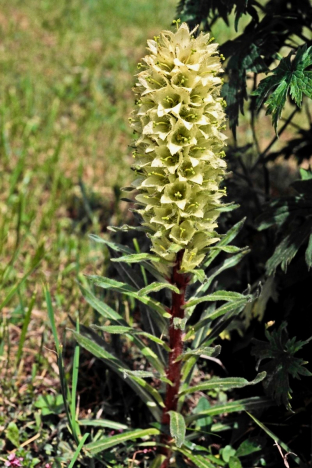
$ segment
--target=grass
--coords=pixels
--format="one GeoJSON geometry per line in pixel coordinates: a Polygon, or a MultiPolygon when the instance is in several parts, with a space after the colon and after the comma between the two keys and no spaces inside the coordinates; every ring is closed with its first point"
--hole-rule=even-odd
{"type": "Polygon", "coordinates": [[[47,323],[47,307],[44,296],[43,284],[49,283],[58,327],[63,330],[68,314],[87,313],[87,308],[83,305],[76,279],[86,273],[102,272],[105,267],[106,252],[87,237],[89,233],[105,232],[107,225],[117,223],[123,206],[118,201],[120,188],[129,182],[131,157],[128,147],[132,137],[127,120],[133,105],[132,87],[137,63],[144,53],[146,40],[163,28],[169,28],[174,15],[175,1],[170,0],[160,7],[156,0],[96,0],[31,0],[27,2],[13,0],[2,4],[0,19],[1,68],[0,75],[0,351],[0,371],[3,391],[0,397],[0,428],[7,431],[0,439],[0,451],[12,449],[39,433],[39,441],[56,429],[51,423],[48,430],[38,416],[33,417],[32,404],[47,388],[58,394],[56,359],[54,353],[48,350],[53,345],[47,323]],[[6,422],[13,421],[19,432],[17,440],[8,435],[6,422]],[[21,431],[26,419],[35,423],[21,431]]]}

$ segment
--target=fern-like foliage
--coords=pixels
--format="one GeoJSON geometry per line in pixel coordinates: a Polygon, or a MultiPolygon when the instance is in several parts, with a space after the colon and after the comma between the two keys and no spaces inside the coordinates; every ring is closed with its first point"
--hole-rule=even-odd
{"type": "Polygon", "coordinates": [[[304,366],[308,362],[294,356],[300,349],[312,339],[312,337],[305,341],[296,341],[296,337],[288,338],[288,334],[286,329],[287,323],[283,322],[277,330],[270,332],[266,331],[267,342],[253,339],[253,345],[252,354],[258,359],[259,364],[266,359],[270,360],[261,366],[261,370],[266,371],[268,375],[263,383],[267,395],[275,399],[278,404],[284,404],[288,410],[291,408],[290,401],[292,391],[289,382],[289,376],[300,380],[300,375],[307,376],[312,376],[311,372],[304,366]]]}

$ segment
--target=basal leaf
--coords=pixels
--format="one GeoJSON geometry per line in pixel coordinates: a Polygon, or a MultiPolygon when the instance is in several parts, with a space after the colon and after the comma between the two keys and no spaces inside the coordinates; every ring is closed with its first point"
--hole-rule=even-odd
{"type": "Polygon", "coordinates": [[[171,435],[175,440],[177,447],[181,447],[183,445],[185,438],[186,427],[185,423],[184,418],[181,414],[174,411],[169,411],[170,419],[170,433],[171,435]]]}

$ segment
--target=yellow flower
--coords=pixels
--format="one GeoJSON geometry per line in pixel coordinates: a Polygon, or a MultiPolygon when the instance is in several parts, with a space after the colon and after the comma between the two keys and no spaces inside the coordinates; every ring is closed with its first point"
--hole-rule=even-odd
{"type": "Polygon", "coordinates": [[[221,80],[218,75],[222,70],[217,44],[209,42],[209,34],[201,34],[196,38],[184,22],[175,32],[167,31],[161,32],[159,37],[148,41],[149,55],[143,58],[135,89],[137,107],[130,119],[131,125],[138,137],[135,143],[135,168],[138,172],[138,177],[132,185],[140,191],[135,200],[139,205],[137,210],[141,215],[152,243],[152,250],[161,258],[161,262],[155,262],[155,267],[169,278],[178,251],[183,250],[181,269],[185,274],[201,264],[210,245],[218,240],[214,231],[217,226],[216,222],[222,206],[221,198],[224,193],[219,186],[224,177],[226,166],[223,149],[226,137],[221,131],[225,120],[223,100],[220,96],[221,80]]]}

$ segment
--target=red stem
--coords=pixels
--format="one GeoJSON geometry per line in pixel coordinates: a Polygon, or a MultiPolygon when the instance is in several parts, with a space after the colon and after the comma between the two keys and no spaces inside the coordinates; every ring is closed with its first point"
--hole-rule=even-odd
{"type": "MultiPolygon", "coordinates": [[[[177,254],[177,262],[173,270],[171,282],[173,284],[179,289],[180,293],[178,294],[174,292],[172,294],[172,301],[171,316],[169,328],[169,345],[170,349],[168,366],[166,371],[167,377],[173,384],[173,386],[168,384],[166,389],[165,404],[162,417],[162,424],[169,426],[170,418],[169,411],[177,411],[178,400],[177,396],[179,391],[181,378],[181,372],[182,360],[176,362],[176,359],[183,353],[183,331],[179,328],[174,327],[174,318],[184,319],[184,310],[182,307],[185,303],[185,294],[186,288],[189,282],[189,276],[184,274],[179,273],[184,250],[177,254]]],[[[168,468],[170,463],[171,451],[170,449],[163,448],[162,452],[166,457],[161,466],[161,468],[168,468]]],[[[169,444],[171,437],[164,433],[161,438],[161,443],[167,445],[169,444]]]]}

